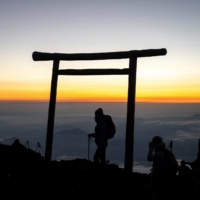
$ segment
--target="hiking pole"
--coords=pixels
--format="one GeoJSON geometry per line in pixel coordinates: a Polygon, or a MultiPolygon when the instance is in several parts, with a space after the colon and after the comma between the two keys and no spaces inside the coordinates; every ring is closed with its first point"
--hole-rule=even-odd
{"type": "Polygon", "coordinates": [[[172,153],[172,145],[173,147],[172,142],[171,140],[170,145],[170,149],[172,153]]]}
{"type": "Polygon", "coordinates": [[[88,137],[88,161],[89,159],[90,147],[90,139],[92,142],[92,137],[88,137]]]}
{"type": "Polygon", "coordinates": [[[38,148],[38,152],[40,153],[40,148],[43,152],[44,154],[44,152],[39,142],[38,142],[36,147],[36,151],[35,149],[36,153],[38,148]]]}
{"type": "Polygon", "coordinates": [[[88,159],[89,161],[89,157],[90,147],[90,137],[88,137],[88,159]]]}
{"type": "Polygon", "coordinates": [[[28,149],[29,147],[29,141],[27,139],[27,143],[26,141],[25,146],[27,145],[28,149]]]}
{"type": "Polygon", "coordinates": [[[172,141],[170,141],[170,143],[167,147],[168,150],[172,152],[172,141]]]}

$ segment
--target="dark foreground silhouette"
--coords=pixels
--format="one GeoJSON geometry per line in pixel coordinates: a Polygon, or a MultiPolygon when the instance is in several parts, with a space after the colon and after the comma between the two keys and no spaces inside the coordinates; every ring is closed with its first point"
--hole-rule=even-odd
{"type": "Polygon", "coordinates": [[[108,164],[104,165],[100,163],[95,163],[86,159],[81,159],[54,161],[46,161],[42,155],[24,146],[17,140],[11,145],[0,144],[0,174],[1,194],[5,197],[20,197],[24,199],[45,197],[61,197],[66,199],[70,199],[78,197],[90,199],[101,197],[108,198],[106,197],[118,198],[120,197],[132,199],[162,199],[173,199],[177,198],[199,199],[200,195],[200,186],[192,179],[184,179],[177,176],[172,177],[167,180],[160,180],[152,185],[150,174],[143,174],[137,173],[127,174],[124,169],[119,168],[116,164],[108,164]]]}

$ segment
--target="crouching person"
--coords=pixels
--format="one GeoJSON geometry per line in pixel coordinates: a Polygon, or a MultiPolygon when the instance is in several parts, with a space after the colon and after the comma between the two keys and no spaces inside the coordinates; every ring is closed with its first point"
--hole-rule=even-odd
{"type": "Polygon", "coordinates": [[[155,136],[149,144],[149,150],[147,156],[147,160],[151,162],[153,162],[151,172],[151,176],[154,178],[160,177],[164,175],[165,159],[164,152],[166,148],[166,144],[164,143],[162,138],[159,136],[155,136]]]}
{"type": "Polygon", "coordinates": [[[162,192],[167,187],[172,189],[173,188],[176,181],[176,174],[178,171],[178,163],[173,153],[166,148],[166,144],[163,141],[162,137],[158,136],[154,136],[149,144],[149,150],[147,156],[147,160],[151,162],[153,162],[151,172],[151,186],[159,193],[158,191],[162,192]]]}

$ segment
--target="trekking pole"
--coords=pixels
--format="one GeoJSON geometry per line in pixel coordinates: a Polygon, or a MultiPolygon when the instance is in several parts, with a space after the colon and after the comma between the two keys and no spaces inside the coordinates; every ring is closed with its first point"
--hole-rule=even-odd
{"type": "Polygon", "coordinates": [[[88,137],[88,161],[89,159],[90,147],[90,139],[92,142],[92,137],[88,137]]]}
{"type": "Polygon", "coordinates": [[[29,141],[27,139],[27,143],[26,141],[25,146],[27,145],[28,149],[29,147],[29,141]]]}
{"type": "Polygon", "coordinates": [[[44,154],[44,152],[39,142],[38,142],[36,147],[36,151],[35,149],[36,153],[38,148],[38,152],[40,153],[40,148],[43,152],[44,154]]]}
{"type": "Polygon", "coordinates": [[[170,149],[172,153],[172,145],[173,147],[172,142],[171,140],[170,145],[170,149]]]}
{"type": "Polygon", "coordinates": [[[168,150],[172,152],[172,141],[170,141],[170,143],[167,147],[168,150]]]}
{"type": "Polygon", "coordinates": [[[89,161],[89,157],[90,147],[90,137],[88,137],[88,159],[89,161]]]}

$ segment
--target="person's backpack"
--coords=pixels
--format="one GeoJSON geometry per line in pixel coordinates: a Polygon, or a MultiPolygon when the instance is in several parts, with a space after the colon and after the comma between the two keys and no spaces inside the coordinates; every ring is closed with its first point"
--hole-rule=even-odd
{"type": "Polygon", "coordinates": [[[166,170],[166,174],[171,175],[176,175],[176,174],[178,171],[178,166],[179,166],[175,156],[172,152],[167,149],[164,151],[165,166],[166,164],[165,168],[166,170]]]}
{"type": "Polygon", "coordinates": [[[114,123],[111,116],[109,115],[105,115],[105,119],[107,127],[107,139],[109,139],[113,138],[116,132],[115,124],[114,123]]]}

